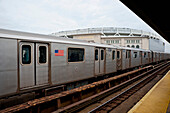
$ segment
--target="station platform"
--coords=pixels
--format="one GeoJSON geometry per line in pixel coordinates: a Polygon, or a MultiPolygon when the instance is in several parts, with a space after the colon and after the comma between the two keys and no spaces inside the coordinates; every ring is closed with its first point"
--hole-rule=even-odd
{"type": "Polygon", "coordinates": [[[156,85],[143,97],[132,109],[127,112],[130,113],[170,113],[170,69],[168,72],[156,85]]]}

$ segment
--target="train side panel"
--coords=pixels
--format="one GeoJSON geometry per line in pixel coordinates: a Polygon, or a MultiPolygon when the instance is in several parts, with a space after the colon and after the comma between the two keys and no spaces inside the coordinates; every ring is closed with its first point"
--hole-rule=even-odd
{"type": "Polygon", "coordinates": [[[122,52],[123,54],[122,49],[117,49],[116,53],[116,57],[117,61],[116,60],[117,64],[117,71],[120,70],[122,70],[122,54],[123,56],[122,52]]]}
{"type": "Polygon", "coordinates": [[[139,66],[141,63],[141,61],[140,52],[135,50],[132,50],[131,53],[131,67],[139,66]]]}
{"type": "Polygon", "coordinates": [[[126,50],[124,49],[122,49],[122,58],[121,56],[122,64],[122,70],[126,69],[126,62],[127,64],[126,59],[126,50]]]}
{"type": "Polygon", "coordinates": [[[94,47],[85,46],[79,45],[72,45],[66,44],[52,43],[51,46],[51,78],[52,84],[60,84],[75,81],[84,79],[89,78],[94,76],[94,47]],[[68,59],[68,50],[69,48],[73,48],[73,51],[77,49],[84,50],[84,60],[79,62],[69,62],[68,59]],[[63,51],[63,54],[59,55],[58,55],[54,52],[58,51],[56,50],[61,51],[59,50],[63,51]]]}
{"type": "Polygon", "coordinates": [[[18,82],[17,77],[17,66],[18,68],[17,63],[18,62],[17,55],[17,40],[5,39],[0,38],[0,96],[16,92],[17,90],[17,86],[18,82]]]}
{"type": "Polygon", "coordinates": [[[117,71],[116,68],[116,49],[106,48],[106,73],[105,71],[106,74],[116,72],[117,71]]]}
{"type": "Polygon", "coordinates": [[[156,62],[156,52],[153,52],[153,62],[156,62]]]}
{"type": "Polygon", "coordinates": [[[159,60],[159,53],[157,51],[156,56],[156,62],[160,61],[159,60]]]}
{"type": "Polygon", "coordinates": [[[130,61],[131,61],[130,56],[130,50],[125,50],[127,49],[123,50],[122,51],[122,70],[130,68],[130,64],[131,66],[130,61]]]}
{"type": "Polygon", "coordinates": [[[152,63],[152,57],[151,52],[148,52],[149,63],[152,63]]]}
{"type": "Polygon", "coordinates": [[[160,61],[164,60],[163,59],[163,53],[160,53],[160,61]]]}
{"type": "Polygon", "coordinates": [[[149,62],[149,57],[148,52],[144,51],[142,53],[142,65],[148,64],[149,62]]]}

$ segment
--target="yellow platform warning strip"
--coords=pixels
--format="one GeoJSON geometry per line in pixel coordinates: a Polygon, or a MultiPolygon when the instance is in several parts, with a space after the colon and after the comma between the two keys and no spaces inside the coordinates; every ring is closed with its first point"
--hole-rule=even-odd
{"type": "Polygon", "coordinates": [[[170,100],[170,69],[169,72],[154,86],[140,101],[127,113],[166,113],[170,100]]]}

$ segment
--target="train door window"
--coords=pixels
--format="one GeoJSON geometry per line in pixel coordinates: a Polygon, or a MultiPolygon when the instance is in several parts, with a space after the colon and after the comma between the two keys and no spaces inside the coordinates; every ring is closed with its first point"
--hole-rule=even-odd
{"type": "Polygon", "coordinates": [[[146,52],[144,52],[144,59],[146,56],[146,52]]]}
{"type": "Polygon", "coordinates": [[[47,47],[45,46],[39,46],[39,63],[46,63],[47,61],[47,47]]]}
{"type": "Polygon", "coordinates": [[[134,58],[137,58],[137,52],[134,52],[133,55],[134,58]]]}
{"type": "Polygon", "coordinates": [[[131,51],[128,51],[128,58],[130,58],[131,51]]]}
{"type": "Polygon", "coordinates": [[[29,45],[22,45],[22,64],[30,64],[31,62],[31,46],[29,45]]]}
{"type": "Polygon", "coordinates": [[[128,49],[126,52],[126,59],[129,58],[130,58],[130,51],[128,49]]]}
{"type": "Polygon", "coordinates": [[[84,61],[84,49],[82,48],[68,48],[68,62],[80,62],[84,61]]]}
{"type": "Polygon", "coordinates": [[[128,51],[126,51],[126,60],[128,57],[128,51]]]}
{"type": "Polygon", "coordinates": [[[115,50],[113,50],[112,53],[112,60],[116,59],[115,58],[115,50]]]}
{"type": "Polygon", "coordinates": [[[120,51],[117,51],[117,59],[120,59],[120,51]]]}
{"type": "Polygon", "coordinates": [[[104,50],[101,50],[101,60],[104,60],[104,50]]]}
{"type": "Polygon", "coordinates": [[[97,62],[98,58],[98,49],[95,49],[95,59],[97,62]]]}

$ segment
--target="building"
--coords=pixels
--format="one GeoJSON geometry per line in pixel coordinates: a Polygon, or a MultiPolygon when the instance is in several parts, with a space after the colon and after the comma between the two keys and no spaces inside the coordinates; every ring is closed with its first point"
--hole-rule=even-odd
{"type": "Polygon", "coordinates": [[[110,27],[107,27],[103,28],[94,28],[80,29],[67,31],[63,31],[54,33],[51,34],[53,35],[68,38],[72,38],[77,39],[86,40],[90,42],[101,43],[112,44],[118,46],[130,47],[135,48],[140,48],[148,50],[158,51],[160,52],[164,52],[165,48],[165,43],[160,40],[160,36],[157,35],[152,33],[143,31],[141,30],[126,28],[118,28],[110,27]]]}

